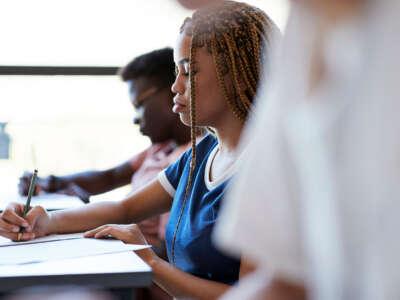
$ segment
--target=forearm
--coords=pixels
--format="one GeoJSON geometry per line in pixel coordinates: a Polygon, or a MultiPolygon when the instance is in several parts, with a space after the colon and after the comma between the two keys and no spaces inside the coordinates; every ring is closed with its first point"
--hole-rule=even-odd
{"type": "Polygon", "coordinates": [[[115,178],[114,174],[110,172],[104,171],[87,171],[79,173],[65,176],[54,176],[57,184],[55,185],[57,186],[56,191],[66,188],[69,183],[74,183],[92,195],[95,195],[107,192],[113,189],[129,184],[129,177],[121,178],[115,178]]]}
{"type": "Polygon", "coordinates": [[[172,203],[172,199],[169,195],[164,189],[159,182],[157,178],[155,178],[149,183],[141,189],[135,191],[135,193],[131,195],[127,198],[122,201],[121,205],[126,217],[125,223],[136,223],[142,221],[151,217],[157,216],[170,210],[172,203]]]}
{"type": "Polygon", "coordinates": [[[146,254],[141,253],[145,250],[136,252],[151,266],[153,273],[153,281],[168,293],[174,297],[179,298],[201,299],[208,300],[217,299],[231,287],[228,285],[213,281],[200,278],[180,270],[162,259],[158,257],[146,258],[146,254]]]}
{"type": "Polygon", "coordinates": [[[125,215],[120,203],[121,202],[101,202],[97,203],[89,204],[79,208],[63,210],[51,212],[50,217],[50,222],[48,230],[48,233],[63,233],[82,232],[105,224],[114,223],[124,223],[125,215]]]}
{"type": "Polygon", "coordinates": [[[115,202],[106,202],[92,203],[78,208],[53,212],[51,214],[51,221],[49,227],[49,233],[66,233],[86,231],[105,224],[120,224],[137,223],[145,219],[166,211],[170,208],[171,203],[171,199],[167,192],[162,187],[156,179],[141,190],[121,201],[115,202]]]}

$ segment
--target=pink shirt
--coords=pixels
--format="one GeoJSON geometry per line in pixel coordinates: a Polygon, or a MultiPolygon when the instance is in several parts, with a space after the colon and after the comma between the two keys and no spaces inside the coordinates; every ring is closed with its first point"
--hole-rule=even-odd
{"type": "MultiPolygon", "coordinates": [[[[132,177],[131,184],[132,190],[130,194],[143,187],[157,177],[158,173],[175,161],[188,149],[190,143],[175,148],[173,141],[168,141],[163,143],[154,144],[142,152],[132,158],[130,164],[135,171],[132,177]]],[[[159,245],[161,241],[165,239],[165,228],[168,221],[169,213],[165,213],[165,214],[142,221],[138,225],[149,244],[157,246],[159,245]]]]}

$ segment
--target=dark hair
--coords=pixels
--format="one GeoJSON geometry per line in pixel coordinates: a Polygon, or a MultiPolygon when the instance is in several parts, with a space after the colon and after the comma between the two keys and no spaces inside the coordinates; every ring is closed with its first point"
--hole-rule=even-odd
{"type": "Polygon", "coordinates": [[[167,47],[165,48],[156,50],[139,56],[129,63],[119,71],[119,75],[120,75],[123,81],[132,80],[141,77],[146,77],[150,79],[155,82],[158,86],[162,87],[167,86],[171,86],[175,80],[175,67],[173,57],[173,52],[172,48],[167,47]]]}

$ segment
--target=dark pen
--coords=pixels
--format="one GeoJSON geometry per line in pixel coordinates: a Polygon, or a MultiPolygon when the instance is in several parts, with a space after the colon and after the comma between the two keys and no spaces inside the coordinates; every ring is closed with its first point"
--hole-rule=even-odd
{"type": "MultiPolygon", "coordinates": [[[[26,215],[29,210],[31,200],[35,187],[37,176],[38,171],[35,168],[34,172],[33,176],[32,176],[29,188],[28,194],[24,211],[22,216],[24,219],[26,215]]],[[[23,233],[23,227],[20,227],[20,230],[18,234],[18,241],[20,241],[23,233]]]]}

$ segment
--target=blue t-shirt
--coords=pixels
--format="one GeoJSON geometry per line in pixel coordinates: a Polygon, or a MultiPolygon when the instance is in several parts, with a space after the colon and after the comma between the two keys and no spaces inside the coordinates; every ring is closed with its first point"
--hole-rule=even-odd
{"type": "MultiPolygon", "coordinates": [[[[182,270],[198,277],[224,283],[231,284],[238,280],[240,261],[227,256],[216,249],[213,244],[211,237],[225,190],[226,185],[231,176],[211,186],[208,180],[206,171],[210,166],[208,159],[217,149],[218,141],[211,135],[207,135],[198,144],[196,148],[196,166],[193,173],[191,189],[189,193],[176,237],[175,248],[175,265],[182,270]]],[[[180,159],[165,170],[159,176],[159,181],[169,194],[174,197],[169,220],[166,230],[166,245],[169,259],[172,263],[172,245],[177,223],[182,207],[189,174],[192,149],[184,153],[180,159]]]]}

